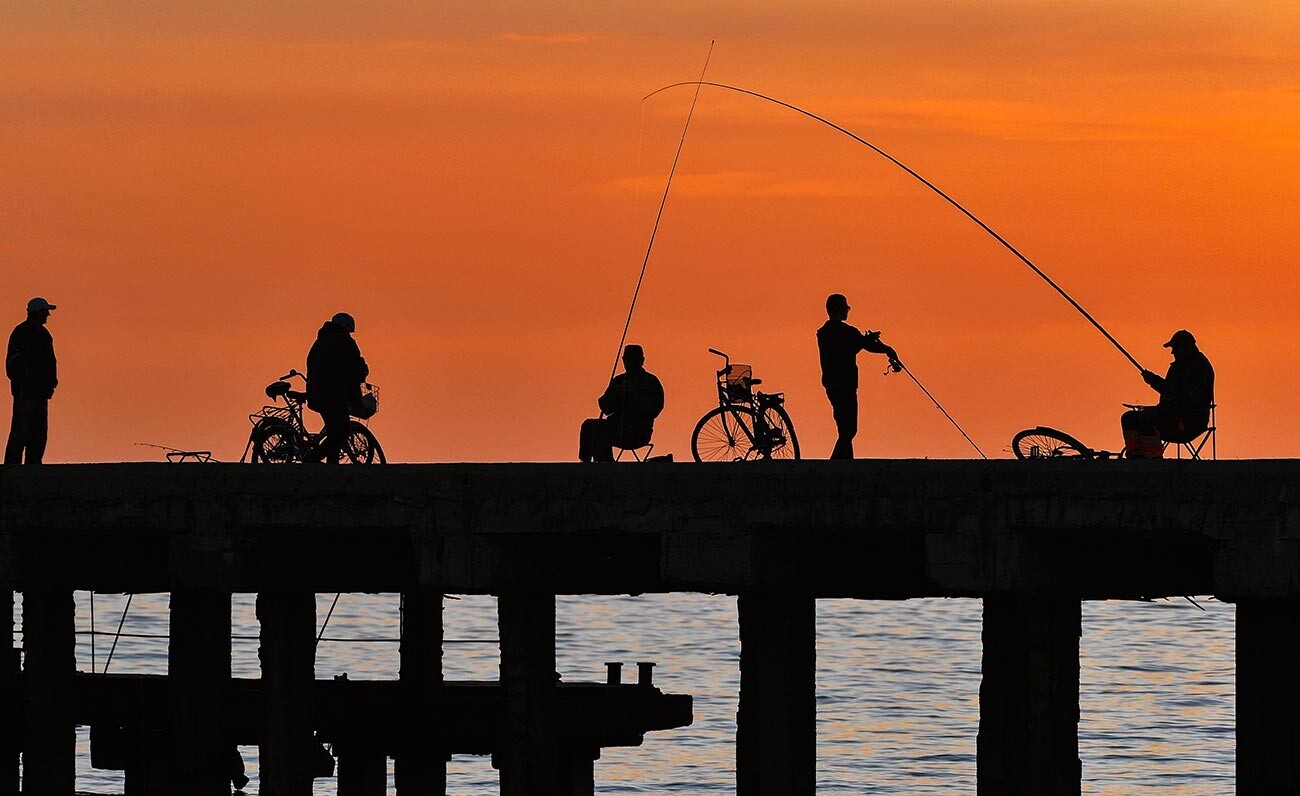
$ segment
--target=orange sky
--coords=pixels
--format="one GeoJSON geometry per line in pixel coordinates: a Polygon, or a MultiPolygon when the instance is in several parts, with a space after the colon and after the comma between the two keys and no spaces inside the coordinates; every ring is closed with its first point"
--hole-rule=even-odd
{"type": "MultiPolygon", "coordinates": [[[[1300,450],[1297,242],[1300,235],[1300,7],[1292,2],[747,2],[588,5],[584,3],[223,3],[219,12],[168,2],[9,2],[0,16],[0,315],[17,324],[32,294],[61,304],[52,321],[63,381],[53,404],[49,461],[158,459],[138,441],[211,449],[222,459],[238,458],[265,384],[302,362],[322,320],[348,309],[384,404],[372,426],[394,461],[573,460],[578,421],[595,412],[690,95],[682,89],[640,105],[647,90],[698,75],[710,37],[718,39],[708,77],[772,94],[837,120],[912,165],[989,222],[1063,285],[1149,367],[1164,372],[1168,333],[1189,327],[1217,368],[1221,455],[1290,457],[1300,450]]],[[[807,456],[826,456],[834,439],[812,338],[828,291],[848,293],[856,325],[877,329],[990,455],[1002,456],[1015,430],[1040,423],[1063,427],[1096,446],[1117,446],[1119,402],[1153,399],[1130,365],[1060,299],[975,226],[865,148],[777,107],[707,89],[701,96],[631,331],[669,394],[655,449],[688,459],[690,428],[714,400],[712,346],[725,349],[786,395],[807,456]]],[[[966,457],[973,452],[911,383],[863,355],[861,457],[966,457]]]]}

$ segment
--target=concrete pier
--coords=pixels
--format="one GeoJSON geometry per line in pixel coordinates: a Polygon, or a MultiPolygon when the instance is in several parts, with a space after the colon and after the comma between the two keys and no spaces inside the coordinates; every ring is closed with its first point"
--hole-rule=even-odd
{"type": "MultiPolygon", "coordinates": [[[[1241,793],[1300,792],[1297,645],[1300,634],[1300,461],[1019,462],[883,461],[586,467],[575,465],[390,465],[370,468],[197,465],[88,465],[0,469],[0,588],[25,593],[25,763],[29,784],[57,793],[70,786],[72,750],[72,589],[173,592],[177,610],[212,628],[224,621],[203,593],[258,592],[264,676],[255,694],[266,726],[235,729],[258,736],[266,786],[285,796],[309,793],[313,726],[339,740],[341,774],[357,794],[373,790],[379,752],[345,736],[348,723],[313,715],[313,688],[332,695],[323,703],[354,720],[368,710],[370,683],[313,683],[313,592],[398,592],[404,595],[402,670],[399,699],[370,721],[404,732],[379,744],[398,761],[403,794],[442,793],[446,755],[458,749],[495,756],[505,794],[586,793],[594,787],[587,765],[609,743],[634,743],[658,718],[619,728],[619,715],[605,710],[638,689],[605,685],[598,700],[555,681],[555,595],[684,592],[739,595],[743,682],[736,751],[740,792],[810,793],[815,785],[815,600],[947,597],[985,600],[985,639],[978,768],[981,793],[1079,794],[1079,656],[1080,601],[1206,594],[1238,604],[1238,786],[1241,793]],[[438,594],[499,595],[502,682],[465,703],[440,677],[438,594]],[[453,736],[414,720],[403,703],[430,700],[465,728],[453,736]],[[590,717],[580,729],[565,723],[566,698],[590,717]],[[602,728],[600,744],[582,733],[602,728]]],[[[211,740],[215,729],[181,717],[185,704],[212,718],[222,711],[197,690],[223,678],[218,648],[184,633],[174,641],[171,729],[211,740]]],[[[98,678],[105,688],[76,698],[108,700],[121,713],[123,682],[98,678]]],[[[206,754],[168,746],[184,771],[207,772],[206,754]]],[[[155,731],[143,714],[130,729],[99,724],[105,738],[155,731]]],[[[6,756],[0,790],[9,786],[12,758],[6,756]]]]}
{"type": "Polygon", "coordinates": [[[183,783],[185,791],[196,796],[229,796],[231,756],[234,745],[226,731],[226,695],[231,679],[231,593],[197,589],[174,592],[171,596],[168,680],[171,691],[171,726],[170,730],[173,790],[183,783]]]}

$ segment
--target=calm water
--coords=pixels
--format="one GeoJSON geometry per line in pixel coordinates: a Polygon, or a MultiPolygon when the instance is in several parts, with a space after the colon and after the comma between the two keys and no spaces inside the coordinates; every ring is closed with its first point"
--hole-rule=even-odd
{"type": "MultiPolygon", "coordinates": [[[[980,657],[980,602],[976,600],[914,600],[903,602],[821,601],[818,610],[819,793],[875,794],[974,793],[980,657]]],[[[1084,603],[1081,737],[1086,794],[1225,794],[1233,791],[1234,745],[1233,606],[1203,599],[1204,613],[1184,601],[1084,603]]],[[[735,600],[724,596],[660,595],[631,598],[561,597],[558,609],[558,666],[565,681],[603,680],[605,660],[657,660],[656,682],[662,689],[695,696],[695,722],[690,728],[649,734],[643,747],[605,750],[596,770],[599,793],[696,794],[733,792],[733,746],[739,674],[735,600]]],[[[445,646],[446,677],[494,679],[497,662],[495,600],[483,596],[446,602],[446,638],[445,646]]],[[[396,637],[396,595],[343,595],[328,628],[327,637],[396,637]]],[[[396,643],[322,643],[318,653],[317,677],[347,672],[352,679],[396,677],[396,643]]],[[[112,660],[112,672],[165,673],[166,641],[123,637],[112,660]]],[[[495,793],[496,775],[486,758],[455,757],[449,766],[449,793],[495,793]]],[[[167,633],[166,595],[136,596],[123,632],[167,633]]],[[[120,773],[91,770],[85,731],[80,735],[78,788],[89,793],[121,793],[120,773]]],[[[235,640],[233,657],[236,676],[258,676],[256,640],[235,640]]],[[[101,595],[95,598],[97,630],[114,630],[125,598],[101,595]]],[[[235,597],[235,634],[256,636],[252,595],[235,597]]],[[[78,593],[78,628],[90,629],[90,596],[78,593]]],[[[91,669],[91,637],[82,634],[77,648],[80,668],[91,669]]],[[[95,645],[96,666],[102,671],[111,638],[100,638],[95,645]]],[[[256,775],[256,749],[243,749],[251,777],[256,775]]],[[[333,780],[317,780],[316,794],[334,794],[333,780]]],[[[334,595],[320,595],[317,615],[323,618],[334,595]]]]}

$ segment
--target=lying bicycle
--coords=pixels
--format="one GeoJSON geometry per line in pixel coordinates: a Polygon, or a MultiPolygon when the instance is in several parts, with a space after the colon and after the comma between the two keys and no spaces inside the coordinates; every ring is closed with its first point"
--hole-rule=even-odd
{"type": "MultiPolygon", "coordinates": [[[[1012,449],[1017,459],[1059,459],[1104,460],[1121,458],[1123,453],[1092,449],[1069,434],[1049,427],[1038,426],[1017,432],[1012,441],[1012,449]]],[[[1215,405],[1211,405],[1209,426],[1202,430],[1165,439],[1165,446],[1172,444],[1176,446],[1177,458],[1182,458],[1185,451],[1190,459],[1200,460],[1208,442],[1210,448],[1209,455],[1211,459],[1217,459],[1215,405]]],[[[1124,407],[1131,410],[1142,410],[1150,407],[1125,403],[1124,407]]]]}

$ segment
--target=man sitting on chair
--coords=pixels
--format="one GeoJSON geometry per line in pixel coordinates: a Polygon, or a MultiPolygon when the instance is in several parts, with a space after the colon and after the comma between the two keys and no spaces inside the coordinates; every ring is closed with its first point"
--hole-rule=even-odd
{"type": "Polygon", "coordinates": [[[612,448],[631,449],[649,445],[653,431],[653,421],[664,409],[664,392],[660,381],[644,368],[645,357],[641,345],[630,344],[625,347],[622,358],[625,371],[612,379],[606,390],[597,400],[604,417],[585,420],[580,429],[579,461],[614,462],[612,448]]]}
{"type": "Polygon", "coordinates": [[[1178,330],[1164,346],[1171,349],[1174,358],[1164,378],[1150,371],[1143,370],[1142,379],[1160,394],[1158,406],[1129,410],[1121,418],[1125,444],[1125,455],[1130,458],[1162,458],[1164,442],[1182,443],[1189,442],[1208,429],[1214,389],[1214,371],[1207,357],[1198,348],[1194,337],[1188,330],[1178,330]]]}

